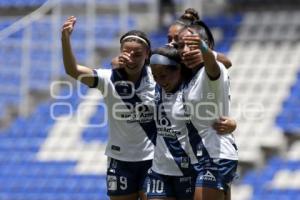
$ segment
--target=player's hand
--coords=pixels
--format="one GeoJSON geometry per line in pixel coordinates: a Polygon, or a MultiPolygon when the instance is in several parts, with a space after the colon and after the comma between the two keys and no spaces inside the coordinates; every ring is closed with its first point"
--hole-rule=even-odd
{"type": "Polygon", "coordinates": [[[218,121],[213,124],[213,128],[220,134],[226,134],[231,133],[235,130],[237,126],[235,120],[234,120],[229,117],[222,116],[218,121]]]}
{"type": "Polygon", "coordinates": [[[185,36],[182,38],[185,44],[187,44],[190,48],[199,49],[199,46],[201,42],[201,38],[199,34],[195,33],[194,32],[192,29],[188,28],[188,29],[192,34],[193,35],[189,35],[185,36]]]}
{"type": "Polygon", "coordinates": [[[71,35],[75,25],[76,21],[76,17],[72,16],[70,16],[64,23],[62,27],[62,37],[68,38],[71,35]]]}
{"type": "Polygon", "coordinates": [[[134,52],[127,53],[129,52],[122,52],[118,57],[119,68],[123,68],[128,65],[131,65],[133,62],[131,58],[131,56],[133,53],[134,52]]]}
{"type": "Polygon", "coordinates": [[[201,53],[200,49],[193,49],[195,50],[191,50],[182,54],[182,57],[183,63],[187,66],[185,67],[192,68],[199,66],[203,61],[202,53],[201,53]]]}

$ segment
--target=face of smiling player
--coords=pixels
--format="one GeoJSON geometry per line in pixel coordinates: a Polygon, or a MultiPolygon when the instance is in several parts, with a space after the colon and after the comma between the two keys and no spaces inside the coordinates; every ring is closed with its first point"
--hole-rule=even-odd
{"type": "Polygon", "coordinates": [[[181,72],[180,67],[169,67],[164,65],[154,64],[155,65],[151,65],[151,69],[153,76],[154,79],[166,92],[171,93],[175,91],[179,86],[181,82],[181,72]]]}
{"type": "Polygon", "coordinates": [[[127,61],[124,67],[126,73],[130,75],[140,73],[145,63],[145,60],[148,58],[149,52],[145,45],[145,44],[134,41],[127,41],[123,43],[121,48],[121,52],[127,59],[127,61]]]}

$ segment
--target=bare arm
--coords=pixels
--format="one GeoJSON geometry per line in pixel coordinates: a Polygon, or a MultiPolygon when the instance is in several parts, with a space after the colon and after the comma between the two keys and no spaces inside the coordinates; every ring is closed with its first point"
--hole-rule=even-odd
{"type": "Polygon", "coordinates": [[[62,48],[64,67],[67,74],[75,79],[80,81],[88,86],[93,86],[95,79],[92,69],[88,67],[80,65],[77,64],[76,59],[74,55],[72,50],[70,37],[77,19],[73,16],[72,16],[67,19],[63,25],[62,30],[61,40],[62,44],[62,48]]]}
{"type": "MultiPolygon", "coordinates": [[[[201,52],[199,48],[197,47],[193,49],[195,50],[190,51],[189,53],[185,55],[185,60],[184,60],[186,65],[192,68],[199,65],[199,63],[203,62],[203,60],[201,52]]],[[[218,52],[215,52],[217,57],[216,56],[217,61],[221,62],[226,68],[227,69],[228,69],[233,66],[232,65],[231,61],[223,54],[218,52]]]]}
{"type": "Polygon", "coordinates": [[[217,52],[217,60],[223,64],[225,64],[223,65],[227,68],[225,69],[229,69],[232,65],[232,63],[224,54],[217,52]]]}
{"type": "Polygon", "coordinates": [[[205,68],[206,72],[210,78],[214,79],[219,77],[221,72],[219,67],[216,61],[216,59],[212,51],[208,46],[203,40],[201,40],[200,45],[200,49],[203,57],[204,63],[205,68]]]}
{"type": "MultiPolygon", "coordinates": [[[[220,69],[216,61],[216,59],[213,53],[213,52],[208,46],[200,37],[199,35],[195,34],[193,35],[189,35],[184,37],[185,44],[189,46],[192,50],[189,54],[190,54],[193,52],[194,52],[194,56],[197,56],[197,55],[196,51],[200,49],[202,58],[204,62],[206,72],[211,79],[215,79],[219,77],[220,73],[220,69]]],[[[193,32],[192,30],[189,31],[193,32]]],[[[198,55],[199,58],[199,53],[198,55]]]]}

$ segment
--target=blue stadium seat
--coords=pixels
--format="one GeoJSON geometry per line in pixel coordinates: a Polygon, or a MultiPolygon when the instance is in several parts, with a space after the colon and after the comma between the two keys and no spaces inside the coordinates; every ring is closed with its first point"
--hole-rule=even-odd
{"type": "Polygon", "coordinates": [[[47,1],[45,0],[4,0],[0,1],[0,7],[22,7],[20,8],[25,7],[34,7],[42,5],[42,4],[47,1]]]}
{"type": "Polygon", "coordinates": [[[107,69],[111,69],[111,62],[113,58],[109,58],[102,60],[102,62],[101,62],[99,67],[102,68],[107,69]]]}
{"type": "Polygon", "coordinates": [[[281,113],[277,116],[276,121],[277,126],[281,127],[286,133],[291,134],[300,134],[300,119],[299,114],[300,108],[300,72],[298,72],[297,75],[297,80],[290,90],[290,95],[283,103],[282,107],[283,109],[281,113]]]}

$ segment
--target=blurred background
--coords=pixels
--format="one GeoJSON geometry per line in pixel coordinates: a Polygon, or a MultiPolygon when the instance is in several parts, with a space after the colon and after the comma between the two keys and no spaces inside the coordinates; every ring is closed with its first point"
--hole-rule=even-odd
{"type": "Polygon", "coordinates": [[[110,68],[110,60],[119,53],[119,37],[130,29],[138,29],[148,32],[154,48],[167,43],[167,27],[189,7],[195,8],[203,19],[213,31],[216,41],[216,51],[226,54],[234,65],[230,69],[232,97],[232,115],[238,122],[238,128],[234,133],[238,144],[240,161],[239,170],[240,178],[236,180],[232,188],[232,200],[300,200],[300,16],[300,0],[129,0],[0,0],[0,200],[107,200],[105,179],[106,161],[104,150],[108,135],[107,120],[100,93],[77,83],[65,75],[62,61],[60,41],[61,26],[68,16],[73,15],[78,18],[72,37],[73,46],[78,63],[96,68],[110,68]]]}

